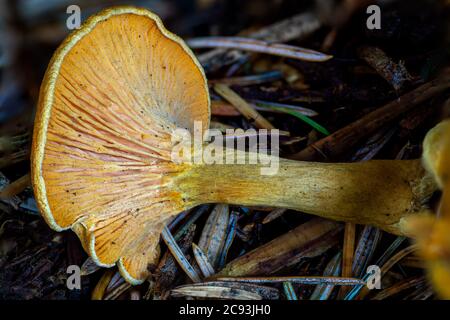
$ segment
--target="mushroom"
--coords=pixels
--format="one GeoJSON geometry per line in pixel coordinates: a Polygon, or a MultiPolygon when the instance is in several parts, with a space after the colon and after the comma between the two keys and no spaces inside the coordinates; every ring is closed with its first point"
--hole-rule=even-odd
{"type": "Polygon", "coordinates": [[[450,192],[450,119],[442,122],[428,132],[424,141],[423,150],[423,161],[424,165],[434,178],[442,192],[442,196],[440,202],[437,215],[427,214],[409,217],[405,221],[405,231],[416,240],[420,256],[425,260],[428,275],[437,293],[443,298],[450,299],[450,192]]]}
{"type": "Polygon", "coordinates": [[[177,127],[191,129],[194,120],[201,121],[206,129],[209,125],[210,109],[208,90],[203,70],[190,50],[181,39],[165,29],[159,17],[147,10],[130,7],[114,7],[92,17],[64,41],[53,56],[42,82],[33,135],[32,156],[32,183],[40,212],[51,228],[58,231],[71,229],[77,233],[84,248],[98,265],[108,267],[117,264],[125,279],[134,284],[141,283],[148,273],[147,266],[157,262],[159,234],[168,218],[185,209],[180,197],[171,186],[171,177],[182,169],[170,162],[171,147],[170,132],[177,127]]]}
{"type": "MultiPolygon", "coordinates": [[[[158,262],[160,233],[167,221],[180,212],[204,203],[221,203],[288,208],[336,220],[373,225],[396,234],[404,234],[403,218],[426,210],[426,201],[437,188],[432,176],[427,173],[420,160],[404,161],[370,161],[362,163],[314,163],[279,159],[279,172],[274,175],[261,175],[262,164],[213,164],[172,161],[172,133],[178,128],[184,128],[192,133],[198,120],[203,131],[209,127],[210,103],[205,75],[195,57],[182,40],[166,30],[157,16],[147,10],[128,7],[117,7],[102,12],[90,18],[81,28],[70,35],[57,50],[50,63],[41,87],[33,135],[32,158],[32,182],[39,208],[49,226],[58,231],[71,229],[78,235],[84,248],[98,265],[106,267],[117,265],[124,278],[132,284],[139,284],[147,278],[152,265],[158,262]]],[[[249,153],[232,151],[239,158],[249,158],[249,153]]]]}

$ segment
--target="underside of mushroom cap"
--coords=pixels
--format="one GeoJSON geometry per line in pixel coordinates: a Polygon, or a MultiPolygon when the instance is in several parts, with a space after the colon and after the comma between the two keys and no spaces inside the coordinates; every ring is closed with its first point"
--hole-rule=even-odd
{"type": "Polygon", "coordinates": [[[50,63],[42,83],[34,128],[32,152],[32,182],[37,202],[43,217],[52,228],[58,231],[73,228],[83,245],[97,264],[109,267],[117,263],[124,277],[133,284],[141,283],[148,275],[147,266],[157,262],[159,234],[167,219],[184,209],[181,196],[171,190],[171,179],[182,167],[171,162],[171,131],[176,128],[193,129],[194,121],[201,121],[204,129],[208,128],[210,115],[208,89],[203,71],[193,54],[183,41],[165,29],[158,17],[147,10],[130,7],[114,7],[90,18],[81,28],[70,35],[57,50],[50,63]]]}

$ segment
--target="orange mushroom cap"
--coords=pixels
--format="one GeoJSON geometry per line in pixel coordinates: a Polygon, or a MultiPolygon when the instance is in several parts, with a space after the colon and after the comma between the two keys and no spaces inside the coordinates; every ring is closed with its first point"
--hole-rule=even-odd
{"type": "Polygon", "coordinates": [[[132,284],[142,283],[148,275],[148,265],[157,262],[159,236],[167,218],[183,210],[182,198],[170,190],[171,175],[180,169],[171,162],[171,130],[179,127],[193,130],[194,121],[201,121],[205,130],[209,126],[210,104],[207,84],[203,70],[191,51],[180,38],[166,30],[159,18],[148,10],[131,7],[113,7],[92,17],[64,41],[53,56],[42,83],[35,122],[32,151],[32,182],[39,208],[46,222],[56,231],[71,229],[77,233],[85,249],[97,264],[107,267],[117,264],[124,278],[132,284]]]}

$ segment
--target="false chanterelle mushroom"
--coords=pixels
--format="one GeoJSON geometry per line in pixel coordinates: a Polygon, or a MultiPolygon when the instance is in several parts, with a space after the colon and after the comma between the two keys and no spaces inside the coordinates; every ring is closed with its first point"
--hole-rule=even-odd
{"type": "Polygon", "coordinates": [[[134,284],[142,282],[148,275],[148,266],[157,262],[159,237],[164,224],[177,213],[203,203],[223,203],[285,207],[338,220],[374,225],[392,233],[404,234],[403,219],[414,213],[424,211],[426,201],[437,188],[432,176],[427,174],[420,161],[374,161],[352,164],[327,164],[280,160],[278,173],[272,176],[260,174],[261,165],[176,163],[171,160],[171,134],[176,127],[193,131],[194,121],[201,121],[203,130],[209,127],[210,107],[208,89],[202,68],[183,41],[165,29],[158,17],[146,10],[127,7],[108,9],[91,18],[62,44],[52,59],[42,84],[34,132],[32,162],[32,181],[39,207],[47,223],[55,230],[73,229],[96,264],[108,267],[116,264],[127,281],[134,284]]]}
{"type": "Polygon", "coordinates": [[[109,267],[117,263],[124,277],[131,283],[139,283],[146,276],[148,263],[157,262],[159,233],[168,217],[184,209],[180,196],[171,187],[170,177],[181,170],[170,162],[171,145],[170,134],[172,129],[179,127],[190,129],[194,120],[202,121],[206,129],[209,125],[209,100],[207,84],[202,69],[192,53],[182,40],[166,30],[158,17],[147,10],[128,7],[117,7],[102,12],[90,18],[82,27],[67,38],[52,58],[42,84],[36,117],[32,151],[32,181],[40,211],[49,225],[59,231],[71,228],[77,233],[85,249],[98,265],[109,267]]]}

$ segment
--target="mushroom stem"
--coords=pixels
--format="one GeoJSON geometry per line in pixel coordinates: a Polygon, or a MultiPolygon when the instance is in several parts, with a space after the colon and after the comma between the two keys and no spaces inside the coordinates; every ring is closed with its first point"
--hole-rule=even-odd
{"type": "Polygon", "coordinates": [[[267,206],[287,208],[335,220],[372,225],[395,234],[404,234],[401,224],[403,218],[412,213],[423,211],[425,202],[437,188],[432,178],[427,175],[419,160],[403,161],[371,161],[360,163],[330,164],[306,162],[279,159],[279,171],[274,175],[262,175],[260,170],[263,166],[259,164],[229,165],[225,164],[195,165],[188,166],[184,173],[176,177],[176,185],[186,205],[193,206],[203,203],[222,203],[252,206],[267,206]]]}

